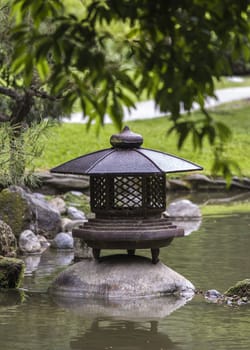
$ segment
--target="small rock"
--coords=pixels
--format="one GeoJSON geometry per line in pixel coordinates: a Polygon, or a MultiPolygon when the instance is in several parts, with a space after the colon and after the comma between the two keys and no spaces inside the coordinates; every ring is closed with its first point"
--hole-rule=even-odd
{"type": "Polygon", "coordinates": [[[212,290],[207,290],[205,293],[205,298],[210,299],[217,299],[222,297],[222,294],[216,290],[214,289],[210,289],[212,290]]]}
{"type": "Polygon", "coordinates": [[[50,244],[47,239],[43,236],[41,235],[37,235],[37,237],[40,243],[43,250],[47,249],[46,248],[50,246],[50,244]]]}
{"type": "Polygon", "coordinates": [[[49,202],[52,207],[57,210],[58,210],[61,215],[65,214],[67,211],[67,209],[65,201],[60,197],[56,197],[52,198],[49,202]]]}
{"type": "Polygon", "coordinates": [[[63,232],[73,232],[71,231],[75,228],[78,228],[84,225],[85,222],[87,222],[87,220],[71,220],[66,218],[65,217],[62,221],[63,223],[63,227],[62,225],[63,229],[64,227],[63,232]],[[68,220],[66,222],[65,218],[66,219],[68,220]]]}
{"type": "Polygon", "coordinates": [[[84,240],[80,238],[75,238],[74,241],[74,260],[77,261],[84,259],[92,259],[93,257],[92,249],[89,247],[88,246],[84,240]]]}
{"type": "Polygon", "coordinates": [[[19,247],[22,252],[25,253],[29,254],[30,253],[41,253],[42,249],[41,244],[38,237],[30,230],[26,230],[22,232],[19,238],[19,247]]]}
{"type": "Polygon", "coordinates": [[[177,218],[183,218],[187,219],[192,218],[192,219],[197,218],[201,218],[201,212],[198,206],[190,201],[185,199],[181,199],[183,200],[177,200],[173,202],[168,206],[166,211],[163,215],[165,216],[177,218]]]}
{"type": "Polygon", "coordinates": [[[83,211],[79,210],[74,207],[70,207],[72,206],[68,207],[67,212],[70,219],[77,220],[86,220],[86,217],[83,211]]]}
{"type": "Polygon", "coordinates": [[[84,194],[82,192],[78,191],[70,191],[69,193],[73,195],[74,196],[80,197],[84,194]]]}
{"type": "Polygon", "coordinates": [[[72,236],[70,233],[64,232],[58,233],[51,243],[51,247],[57,249],[73,249],[74,245],[74,241],[72,236]]]}
{"type": "Polygon", "coordinates": [[[74,221],[68,218],[62,218],[61,223],[62,228],[62,232],[68,232],[72,231],[73,221],[74,223],[74,221]]]}
{"type": "Polygon", "coordinates": [[[196,218],[195,220],[189,219],[191,220],[184,220],[180,221],[180,220],[173,221],[171,220],[173,225],[175,225],[179,227],[180,228],[184,229],[184,235],[187,236],[193,232],[198,230],[200,227],[202,221],[201,220],[196,218]]]}

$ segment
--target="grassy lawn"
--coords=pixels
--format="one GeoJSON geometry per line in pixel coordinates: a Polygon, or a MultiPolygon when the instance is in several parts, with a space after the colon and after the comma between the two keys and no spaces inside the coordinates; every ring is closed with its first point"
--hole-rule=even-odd
{"type": "Polygon", "coordinates": [[[241,213],[249,213],[250,209],[250,202],[243,203],[239,202],[234,202],[236,203],[232,203],[217,205],[208,205],[201,207],[202,215],[208,216],[213,215],[229,215],[241,213]]]}
{"type": "MultiPolygon", "coordinates": [[[[68,123],[53,127],[47,139],[43,156],[35,161],[35,168],[45,170],[84,154],[97,150],[110,147],[109,141],[110,135],[117,132],[113,125],[107,124],[96,136],[96,131],[94,125],[87,133],[85,124],[68,124],[68,123]]],[[[190,140],[187,141],[182,149],[178,150],[176,146],[176,137],[173,133],[168,137],[166,132],[170,125],[167,117],[163,117],[150,120],[143,120],[133,121],[126,123],[135,132],[142,134],[144,138],[144,147],[156,149],[183,157],[204,166],[204,173],[209,175],[213,158],[213,149],[206,143],[202,152],[194,152],[192,148],[192,144],[190,140]]],[[[250,164],[249,160],[250,148],[250,101],[246,101],[236,102],[218,107],[212,112],[215,118],[225,121],[229,127],[233,130],[233,137],[230,142],[226,145],[226,155],[233,159],[238,161],[241,167],[243,175],[250,177],[250,164]]],[[[199,118],[199,111],[194,114],[199,118]]]]}
{"type": "Polygon", "coordinates": [[[232,81],[228,78],[226,77],[222,77],[219,81],[215,80],[214,82],[215,86],[215,89],[221,89],[235,87],[243,87],[250,86],[250,77],[248,76],[242,76],[244,77],[240,77],[244,80],[242,81],[232,81]]]}

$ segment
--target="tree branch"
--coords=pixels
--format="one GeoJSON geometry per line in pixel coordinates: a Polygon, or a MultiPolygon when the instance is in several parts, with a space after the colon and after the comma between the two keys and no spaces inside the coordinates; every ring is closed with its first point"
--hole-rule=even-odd
{"type": "Polygon", "coordinates": [[[28,93],[29,94],[32,96],[38,97],[43,99],[47,99],[53,101],[57,100],[63,97],[61,96],[53,96],[44,91],[37,89],[32,87],[32,88],[26,90],[28,93]]]}
{"type": "Polygon", "coordinates": [[[17,92],[10,88],[5,88],[7,87],[0,86],[0,94],[7,96],[16,100],[20,99],[20,96],[17,92]]]}
{"type": "Polygon", "coordinates": [[[10,121],[10,117],[7,116],[7,115],[0,113],[0,123],[3,122],[5,122],[10,121]]]}

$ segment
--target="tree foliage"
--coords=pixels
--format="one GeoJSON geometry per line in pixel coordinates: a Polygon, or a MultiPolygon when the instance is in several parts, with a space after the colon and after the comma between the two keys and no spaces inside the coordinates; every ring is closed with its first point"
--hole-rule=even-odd
{"type": "Polygon", "coordinates": [[[31,161],[33,157],[41,153],[34,141],[48,123],[44,123],[34,128],[35,123],[40,123],[46,117],[57,117],[60,113],[60,99],[47,93],[46,88],[37,71],[32,72],[31,80],[27,79],[28,67],[23,70],[16,66],[12,58],[16,53],[13,41],[11,36],[14,23],[13,19],[10,14],[11,5],[12,1],[0,1],[0,101],[0,142],[1,146],[0,159],[0,185],[15,184],[23,185],[26,178],[25,171],[27,163],[31,161]],[[30,128],[35,130],[28,130],[30,128]]]}
{"type": "MultiPolygon", "coordinates": [[[[94,120],[101,125],[104,120],[104,116],[107,112],[120,129],[122,125],[123,106],[134,107],[134,101],[144,94],[153,99],[162,112],[169,112],[173,126],[169,132],[176,132],[179,136],[179,148],[190,134],[195,148],[202,148],[205,139],[220,150],[231,133],[226,124],[222,122],[216,122],[205,109],[205,99],[214,95],[214,80],[232,71],[232,57],[236,59],[242,57],[249,59],[250,55],[249,40],[249,8],[247,0],[236,1],[228,0],[181,0],[96,0],[83,2],[75,0],[78,5],[78,13],[73,13],[64,6],[65,1],[57,0],[15,0],[13,8],[16,23],[12,32],[15,48],[12,58],[12,73],[24,75],[24,83],[29,87],[36,72],[46,87],[46,92],[51,95],[63,97],[64,108],[68,111],[72,110],[74,103],[80,101],[84,116],[88,118],[89,125],[94,120]],[[181,115],[181,108],[190,113],[194,102],[199,104],[203,112],[203,118],[196,120],[191,114],[181,115]]],[[[225,168],[222,163],[214,167],[225,173],[225,168]]],[[[221,160],[217,153],[216,162],[221,160]]],[[[231,173],[227,168],[226,173],[231,173]]]]}

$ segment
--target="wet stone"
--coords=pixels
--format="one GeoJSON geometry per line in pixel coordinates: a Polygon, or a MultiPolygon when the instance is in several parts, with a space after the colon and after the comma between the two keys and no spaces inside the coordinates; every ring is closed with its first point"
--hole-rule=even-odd
{"type": "Polygon", "coordinates": [[[73,239],[72,234],[71,234],[67,232],[62,232],[56,235],[56,236],[51,243],[51,247],[55,249],[73,249],[74,245],[74,243],[73,239]]]}
{"type": "Polygon", "coordinates": [[[194,294],[194,286],[182,276],[165,265],[160,262],[156,265],[152,264],[150,259],[142,256],[114,255],[101,258],[99,263],[93,259],[89,260],[87,259],[73,265],[68,268],[59,275],[52,284],[49,290],[51,294],[66,297],[90,298],[113,299],[127,299],[145,297],[152,297],[166,295],[173,295],[194,294]]]}

